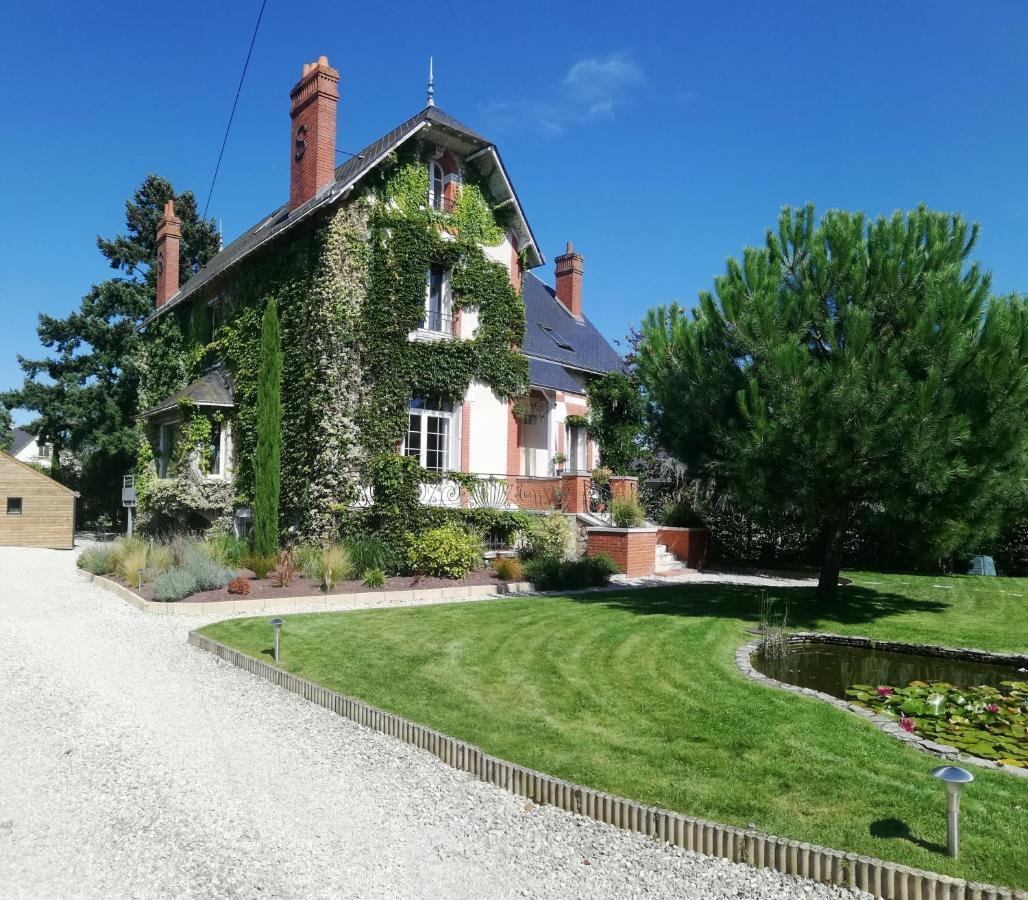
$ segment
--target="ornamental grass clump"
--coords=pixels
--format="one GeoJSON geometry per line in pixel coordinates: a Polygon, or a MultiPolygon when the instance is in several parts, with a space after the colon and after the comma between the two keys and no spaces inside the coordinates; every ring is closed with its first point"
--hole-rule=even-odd
{"type": "Polygon", "coordinates": [[[922,681],[913,681],[906,687],[855,685],[846,692],[855,701],[893,719],[906,731],[955,748],[965,753],[1019,768],[1028,768],[1028,681],[1003,681],[1000,690],[990,686],[958,687],[942,682],[930,684],[922,681]]]}
{"type": "Polygon", "coordinates": [[[111,547],[91,546],[81,552],[76,562],[78,567],[95,575],[105,575],[110,573],[113,569],[111,547]]]}
{"type": "Polygon", "coordinates": [[[371,568],[366,571],[362,578],[362,584],[366,587],[374,589],[381,589],[385,587],[386,581],[385,573],[379,568],[371,568]]]}
{"type": "Polygon", "coordinates": [[[611,514],[615,527],[622,528],[635,528],[641,526],[645,520],[645,512],[639,500],[634,497],[614,498],[611,505],[611,514]]]}
{"type": "Polygon", "coordinates": [[[455,523],[448,523],[408,538],[408,564],[414,574],[455,579],[463,578],[471,571],[481,565],[483,557],[482,537],[471,533],[455,523]]]}
{"type": "Polygon", "coordinates": [[[343,543],[350,557],[351,569],[351,575],[355,578],[363,578],[366,573],[374,569],[389,571],[395,569],[395,563],[391,549],[385,541],[374,535],[361,535],[346,538],[343,543]]]}
{"type": "Polygon", "coordinates": [[[245,560],[250,552],[246,541],[228,532],[221,532],[210,536],[200,545],[202,550],[222,566],[239,568],[245,566],[245,560]]]}
{"type": "Polygon", "coordinates": [[[275,568],[278,561],[277,555],[271,555],[252,553],[244,557],[244,566],[253,572],[258,579],[265,579],[275,568]]]}
{"type": "Polygon", "coordinates": [[[499,557],[494,559],[492,564],[498,579],[506,582],[517,581],[521,581],[524,576],[524,568],[522,564],[519,560],[509,557],[499,557]]]}
{"type": "Polygon", "coordinates": [[[147,569],[149,556],[149,547],[145,542],[137,539],[126,539],[116,553],[115,562],[115,574],[124,582],[131,585],[136,585],[141,577],[140,573],[147,569]]]}
{"type": "Polygon", "coordinates": [[[330,544],[321,551],[319,572],[324,590],[329,591],[339,582],[347,579],[351,572],[351,559],[346,547],[340,544],[330,544]]]}

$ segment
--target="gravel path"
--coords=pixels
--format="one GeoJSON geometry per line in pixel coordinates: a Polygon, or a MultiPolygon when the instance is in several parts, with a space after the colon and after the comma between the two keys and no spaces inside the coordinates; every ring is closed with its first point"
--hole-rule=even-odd
{"type": "Polygon", "coordinates": [[[556,810],[538,807],[451,770],[433,758],[322,710],[185,644],[186,632],[203,619],[146,616],[113,595],[76,578],[73,553],[0,547],[0,645],[3,655],[0,683],[0,881],[4,898],[35,897],[636,897],[717,898],[854,897],[846,891],[693,855],[556,810]]]}

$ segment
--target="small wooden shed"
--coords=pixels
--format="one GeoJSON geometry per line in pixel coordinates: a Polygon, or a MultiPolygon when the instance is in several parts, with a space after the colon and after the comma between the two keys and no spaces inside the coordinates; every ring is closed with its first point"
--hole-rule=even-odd
{"type": "Polygon", "coordinates": [[[70,549],[74,547],[75,505],[77,493],[7,453],[0,451],[0,545],[70,549]]]}

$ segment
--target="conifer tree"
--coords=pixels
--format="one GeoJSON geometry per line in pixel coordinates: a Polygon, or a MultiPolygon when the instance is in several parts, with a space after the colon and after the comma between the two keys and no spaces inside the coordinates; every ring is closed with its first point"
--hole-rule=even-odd
{"type": "Polygon", "coordinates": [[[120,477],[133,468],[138,438],[134,427],[140,382],[134,359],[140,342],[139,326],[154,309],[156,293],[156,235],[166,201],[173,198],[177,215],[183,220],[180,284],[218,251],[219,239],[214,220],[200,217],[192,191],[176,193],[171,181],[150,173],[125,203],[125,232],[110,238],[97,237],[97,247],[117,275],[93,285],[81,300],[79,307],[62,319],[41,312],[37,332],[41,343],[51,354],[37,359],[18,356],[25,378],[22,388],[0,394],[0,403],[38,413],[32,427],[39,440],[53,446],[53,475],[81,491],[82,516],[86,522],[101,514],[120,515],[120,477]],[[74,470],[62,471],[60,465],[66,449],[76,458],[74,470]]]}
{"type": "Polygon", "coordinates": [[[254,516],[254,549],[256,554],[266,556],[275,554],[278,549],[278,518],[281,474],[281,397],[282,351],[276,301],[273,297],[268,302],[262,319],[261,338],[261,352],[256,415],[257,441],[254,463],[255,489],[254,516]]]}
{"type": "Polygon", "coordinates": [[[863,214],[832,211],[818,221],[812,206],[784,212],[763,248],[748,248],[715,282],[714,294],[703,292],[692,315],[676,305],[649,311],[644,321],[638,356],[639,375],[648,394],[657,440],[696,474],[714,478],[758,521],[785,515],[821,537],[823,552],[818,597],[835,597],[846,533],[859,519],[914,536],[928,558],[976,547],[1008,524],[1028,472],[1028,301],[990,296],[990,276],[969,259],[979,232],[960,218],[924,209],[868,222],[863,214]]]}

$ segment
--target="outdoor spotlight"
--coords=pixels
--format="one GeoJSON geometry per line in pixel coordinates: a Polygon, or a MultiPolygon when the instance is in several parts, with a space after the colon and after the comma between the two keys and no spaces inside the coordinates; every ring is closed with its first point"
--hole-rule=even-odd
{"type": "Polygon", "coordinates": [[[945,783],[947,792],[947,839],[948,855],[955,859],[959,854],[959,823],[960,793],[962,785],[974,781],[974,775],[961,767],[947,765],[933,769],[931,774],[945,783]]]}
{"type": "Polygon", "coordinates": [[[282,618],[275,618],[270,620],[270,624],[274,627],[275,631],[274,652],[274,659],[276,663],[279,661],[280,653],[280,635],[283,622],[282,618]]]}

